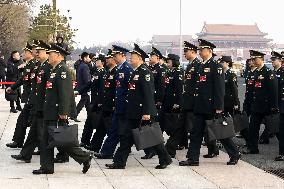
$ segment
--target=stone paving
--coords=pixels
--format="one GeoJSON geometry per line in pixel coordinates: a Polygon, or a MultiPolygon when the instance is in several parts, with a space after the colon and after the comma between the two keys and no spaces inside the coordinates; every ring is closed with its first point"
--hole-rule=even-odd
{"type": "MultiPolygon", "coordinates": [[[[44,175],[36,176],[32,174],[32,170],[39,168],[39,156],[33,156],[32,162],[27,164],[12,159],[10,155],[19,153],[21,149],[9,149],[4,145],[11,141],[13,134],[18,114],[9,114],[9,103],[5,101],[3,90],[0,90],[0,185],[0,189],[60,189],[64,188],[69,189],[98,189],[145,189],[215,189],[219,188],[226,189],[284,189],[284,181],[277,177],[267,173],[241,160],[237,166],[227,166],[228,156],[222,152],[218,158],[210,159],[206,159],[200,158],[200,167],[178,167],[178,161],[185,159],[186,150],[178,151],[177,157],[167,169],[163,170],[155,170],[154,168],[158,161],[157,156],[150,160],[141,160],[140,158],[143,154],[142,150],[138,152],[133,148],[125,170],[107,170],[103,164],[112,162],[109,160],[100,160],[94,159],[90,170],[85,176],[81,172],[82,167],[72,160],[68,164],[55,164],[55,174],[51,175],[44,175]]],[[[84,110],[78,118],[83,121],[79,123],[81,134],[86,114],[84,110]]],[[[204,146],[201,151],[201,156],[207,152],[204,146]]]]}

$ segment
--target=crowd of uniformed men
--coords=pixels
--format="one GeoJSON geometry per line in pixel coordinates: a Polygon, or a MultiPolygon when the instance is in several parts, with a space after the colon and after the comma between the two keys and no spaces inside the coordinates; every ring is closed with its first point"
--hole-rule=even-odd
{"type": "MultiPolygon", "coordinates": [[[[243,111],[250,117],[249,127],[244,129],[240,133],[246,141],[247,148],[241,152],[247,154],[259,154],[258,143],[269,143],[269,135],[266,130],[259,140],[260,125],[263,121],[265,116],[278,113],[280,117],[279,133],[275,133],[279,141],[279,155],[274,160],[283,162],[284,156],[284,70],[281,66],[282,60],[282,55],[276,52],[271,52],[274,71],[264,65],[264,53],[252,50],[250,52],[251,59],[247,60],[248,71],[245,75],[246,81],[246,89],[243,110],[240,110],[240,103],[238,95],[237,75],[230,69],[233,63],[230,56],[223,56],[218,61],[214,60],[214,52],[215,45],[203,39],[198,40],[199,46],[184,41],[184,56],[190,62],[184,71],[180,67],[180,56],[173,54],[163,55],[154,46],[149,54],[145,52],[135,43],[132,51],[114,44],[106,55],[83,52],[74,66],[76,71],[75,79],[66,64],[65,57],[70,54],[61,37],[59,43],[47,44],[42,41],[35,40],[24,48],[25,65],[21,67],[22,73],[12,86],[5,88],[8,94],[16,91],[23,85],[25,97],[25,104],[18,118],[12,142],[6,145],[11,148],[22,148],[19,155],[12,155],[12,158],[30,163],[33,155],[40,155],[40,168],[32,174],[54,174],[54,163],[63,163],[68,162],[70,157],[83,166],[83,174],[89,170],[93,156],[100,159],[113,159],[112,163],[105,166],[110,169],[124,169],[129,155],[134,142],[132,129],[151,122],[159,122],[162,131],[167,133],[169,139],[164,143],[144,149],[145,155],[141,159],[150,159],[157,154],[160,162],[155,168],[163,169],[170,165],[178,149],[188,148],[187,160],[179,162],[179,166],[199,166],[201,142],[205,141],[208,151],[204,158],[213,158],[219,155],[219,150],[215,141],[210,141],[206,132],[206,120],[210,120],[218,116],[243,111]],[[77,117],[84,106],[88,111],[81,140],[80,146],[64,148],[57,148],[58,152],[54,158],[54,148],[48,148],[48,127],[66,124],[69,119],[79,122],[77,117]],[[168,121],[170,114],[179,114],[177,124],[169,126],[168,121]],[[80,95],[80,100],[76,107],[75,100],[76,95],[80,95]],[[30,129],[25,141],[26,129],[29,125],[30,129]],[[144,63],[146,58],[150,59],[149,64],[144,63]],[[77,85],[72,87],[76,79],[77,85]],[[37,146],[39,151],[35,152],[37,146]],[[189,128],[189,123],[193,123],[189,128]]],[[[230,137],[220,140],[229,156],[228,165],[236,165],[241,155],[238,147],[230,137]]],[[[15,111],[11,105],[11,112],[15,111]]]]}

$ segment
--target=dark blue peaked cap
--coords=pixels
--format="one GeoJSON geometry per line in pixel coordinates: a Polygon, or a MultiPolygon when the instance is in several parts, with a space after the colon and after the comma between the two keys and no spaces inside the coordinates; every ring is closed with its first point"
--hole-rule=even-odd
{"type": "Polygon", "coordinates": [[[143,60],[146,60],[144,59],[149,57],[146,52],[141,49],[138,45],[134,43],[134,48],[131,52],[130,50],[130,53],[135,53],[142,57],[143,60]]]}
{"type": "Polygon", "coordinates": [[[112,53],[115,54],[120,53],[125,54],[129,52],[129,50],[123,47],[116,45],[112,45],[113,49],[112,47],[112,53]]]}

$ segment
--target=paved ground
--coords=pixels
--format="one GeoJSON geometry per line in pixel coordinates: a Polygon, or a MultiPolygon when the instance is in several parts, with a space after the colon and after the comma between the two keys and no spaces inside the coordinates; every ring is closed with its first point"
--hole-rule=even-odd
{"type": "MultiPolygon", "coordinates": [[[[154,167],[158,162],[157,156],[151,160],[141,160],[142,152],[138,152],[134,149],[129,158],[126,170],[109,170],[104,167],[105,163],[112,162],[108,160],[94,160],[90,171],[85,176],[81,172],[82,167],[72,160],[68,163],[64,164],[56,164],[55,169],[56,173],[52,175],[48,175],[35,176],[31,173],[33,169],[39,168],[39,156],[34,156],[30,164],[26,164],[12,159],[10,155],[19,153],[19,149],[10,149],[6,148],[5,144],[11,141],[18,114],[9,114],[9,105],[4,99],[3,91],[0,90],[0,162],[0,189],[58,189],[62,188],[75,189],[95,188],[104,189],[112,188],[119,189],[124,189],[128,188],[132,189],[160,189],[215,189],[219,188],[226,189],[284,189],[284,181],[253,166],[247,163],[242,161],[236,166],[227,166],[225,162],[229,159],[224,152],[217,158],[210,160],[201,158],[201,165],[198,167],[178,167],[178,161],[184,159],[186,151],[179,151],[177,157],[169,168],[164,170],[155,170],[154,167]]],[[[79,119],[83,121],[87,113],[81,112],[79,119]]],[[[82,132],[83,122],[80,122],[80,132],[82,132]]],[[[207,151],[203,147],[202,154],[207,151]]]]}

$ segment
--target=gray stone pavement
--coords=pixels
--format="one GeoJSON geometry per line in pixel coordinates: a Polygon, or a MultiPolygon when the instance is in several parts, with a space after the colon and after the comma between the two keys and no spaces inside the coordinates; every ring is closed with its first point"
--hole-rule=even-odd
{"type": "MultiPolygon", "coordinates": [[[[51,175],[42,175],[38,176],[32,175],[32,170],[39,168],[39,156],[33,156],[32,162],[27,164],[13,160],[10,155],[19,153],[20,149],[9,149],[4,145],[11,141],[15,126],[18,114],[9,114],[9,103],[5,101],[3,90],[0,90],[0,185],[0,189],[60,189],[64,188],[69,189],[89,189],[114,189],[133,189],[199,189],[215,189],[219,188],[226,189],[284,189],[284,181],[253,166],[241,160],[237,166],[227,166],[228,155],[222,152],[218,158],[210,159],[200,159],[201,162],[199,167],[178,167],[178,161],[185,159],[186,150],[178,151],[177,157],[171,166],[164,170],[155,170],[154,168],[158,161],[157,157],[150,160],[141,160],[140,157],[144,154],[141,151],[137,152],[133,147],[133,152],[130,156],[125,170],[107,170],[103,164],[112,162],[109,160],[93,160],[91,169],[85,176],[81,172],[82,167],[72,160],[67,164],[55,164],[55,174],[51,175]]],[[[81,134],[86,114],[84,110],[78,118],[83,121],[79,123],[81,134]]],[[[206,149],[202,147],[201,155],[206,154],[206,149]]]]}

